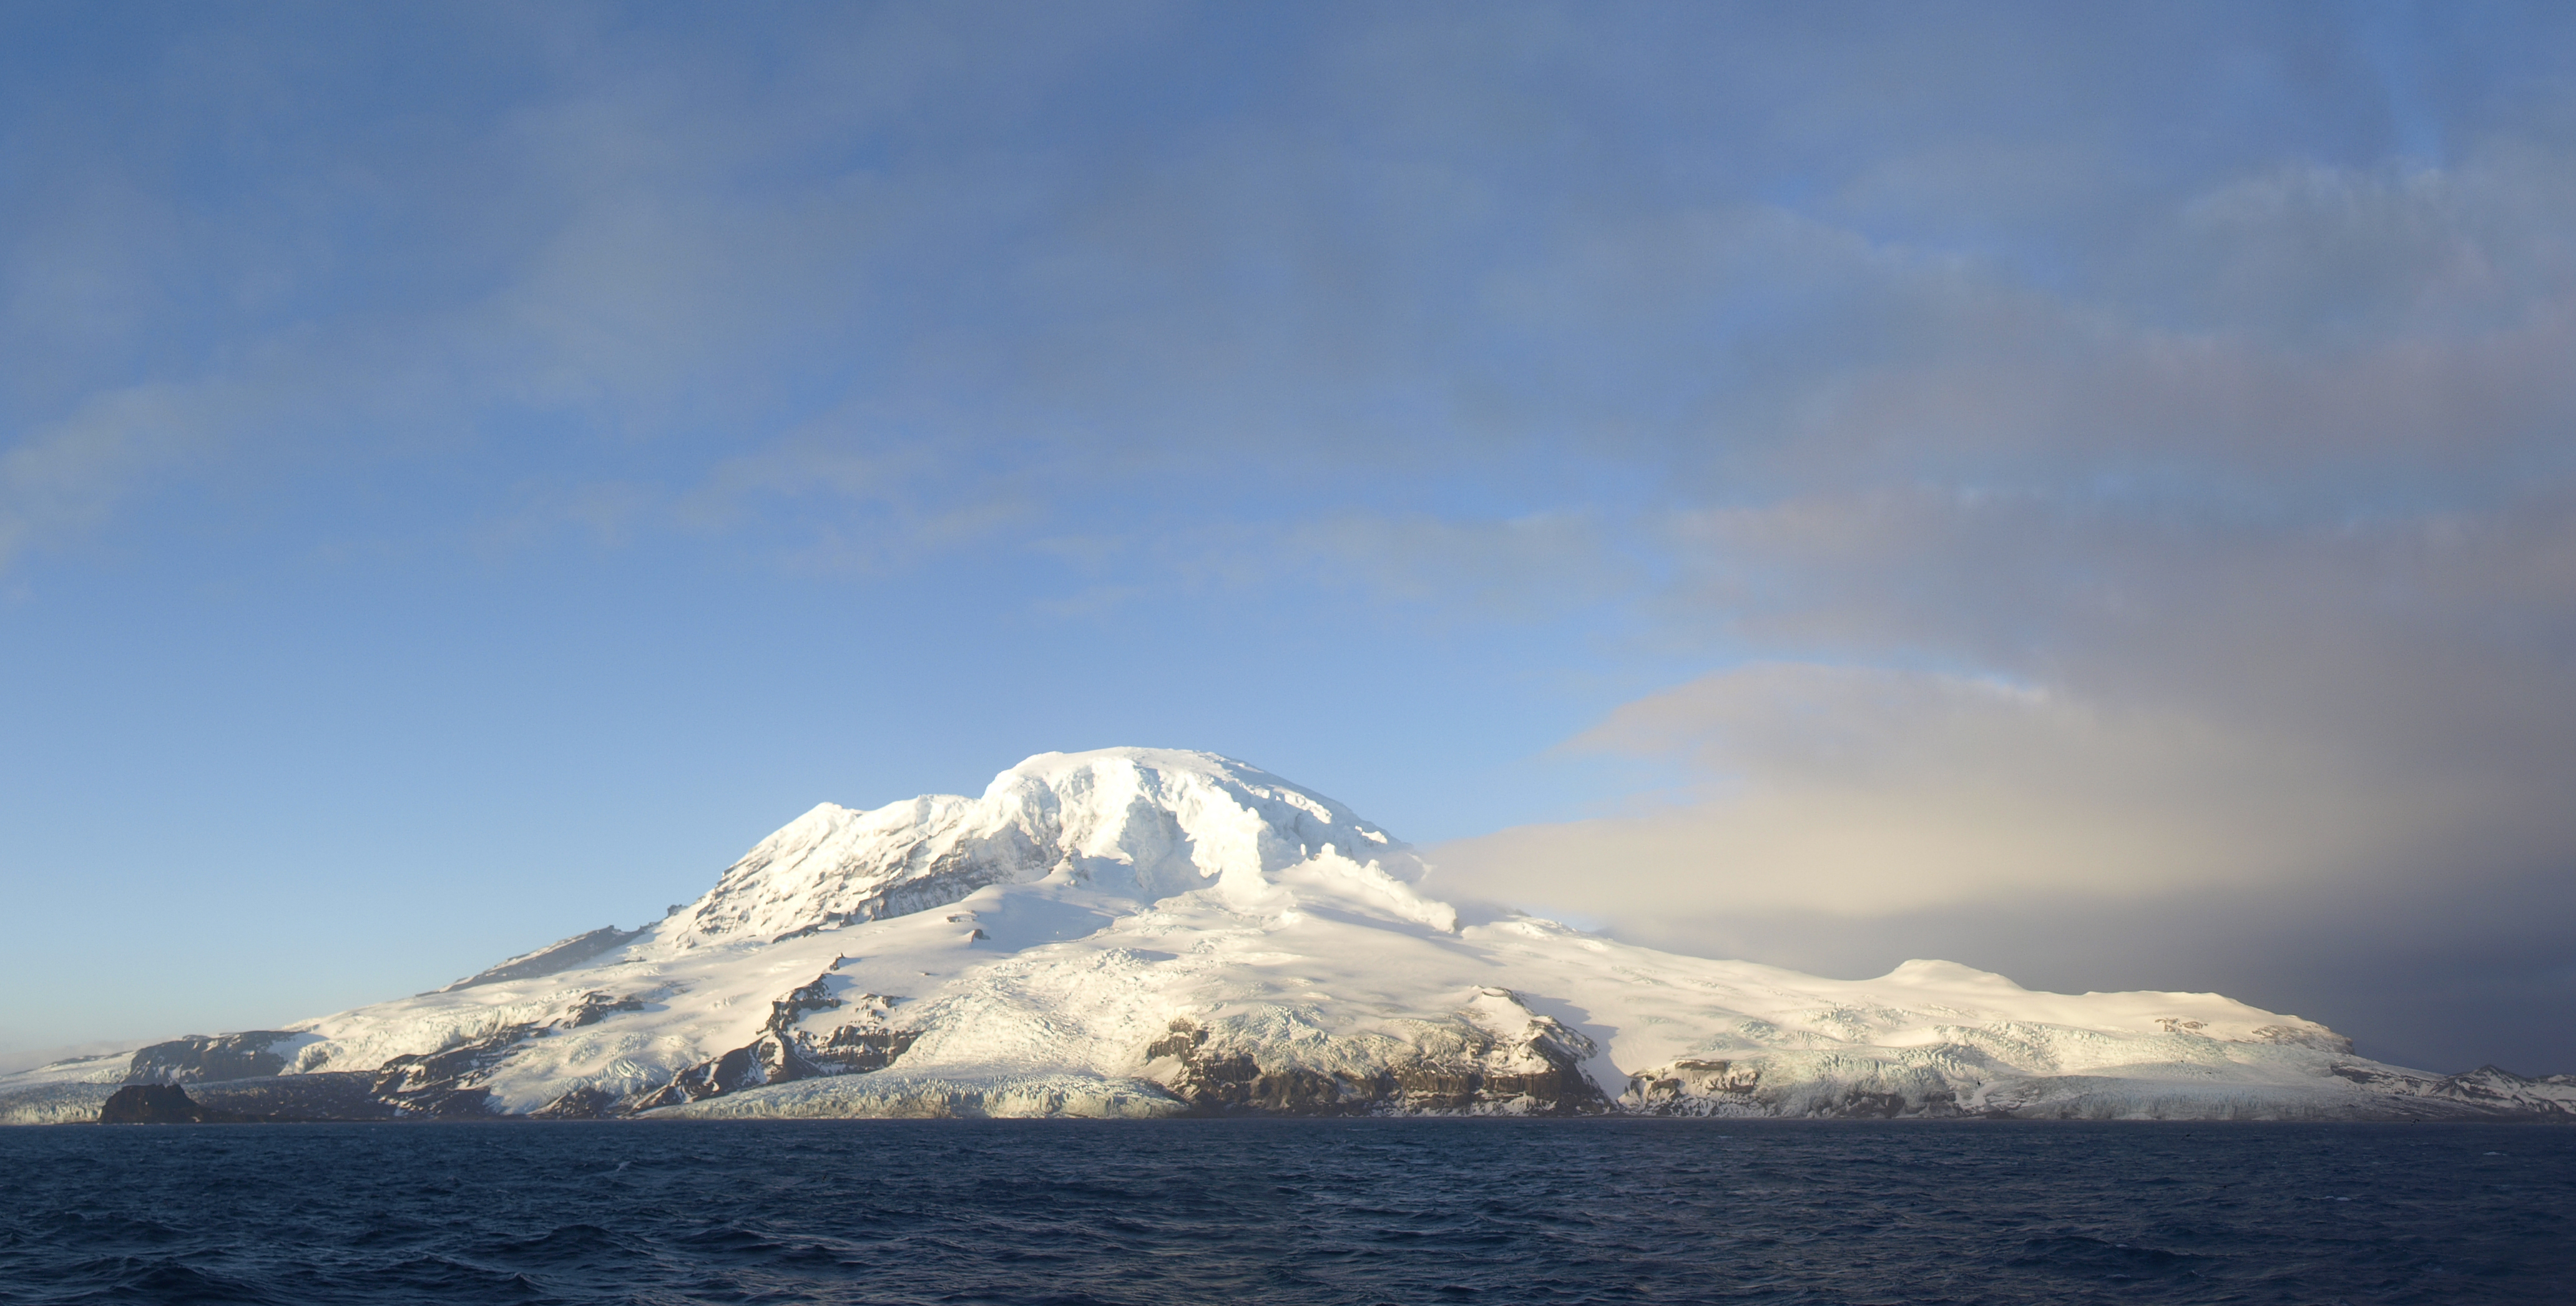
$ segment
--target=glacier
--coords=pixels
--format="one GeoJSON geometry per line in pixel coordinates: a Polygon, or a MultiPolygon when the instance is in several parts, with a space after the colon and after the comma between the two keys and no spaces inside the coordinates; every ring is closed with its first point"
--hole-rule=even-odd
{"type": "Polygon", "coordinates": [[[1121,748],[1033,757],[1000,774],[979,798],[936,794],[867,811],[820,804],[755,845],[698,900],[632,931],[606,926],[506,960],[433,992],[261,1030],[197,1036],[0,1076],[0,1124],[92,1121],[120,1087],[179,1084],[210,1113],[269,1119],[1156,1116],[1227,1113],[2157,1119],[2576,1119],[2576,1077],[2526,1078],[2490,1067],[2450,1076],[2373,1062],[2327,1027],[2204,992],[2044,993],[1960,964],[1916,959],[1872,980],[1831,980],[1764,965],[1662,953],[1500,907],[1433,897],[1436,867],[1340,803],[1240,762],[1198,751],[1121,748]]]}

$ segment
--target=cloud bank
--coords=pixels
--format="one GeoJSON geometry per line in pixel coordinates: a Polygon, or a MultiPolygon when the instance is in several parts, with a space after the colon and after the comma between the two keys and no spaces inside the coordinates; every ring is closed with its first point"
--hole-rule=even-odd
{"type": "Polygon", "coordinates": [[[1569,749],[1674,759],[1687,779],[1662,808],[1468,839],[1441,851],[1461,880],[1690,951],[1723,950],[1848,973],[1935,951],[2066,986],[2216,987],[2343,1020],[2390,1054],[2447,1064],[2516,1023],[2526,1058],[2576,1060],[2552,1015],[2576,1001],[2576,957],[2553,924],[2576,892],[2576,832],[2562,799],[2576,776],[2576,499],[2569,478],[2576,283],[2556,215],[2572,211],[2551,151],[2504,141],[2443,170],[2280,169],[2180,202],[2126,254],[2160,261],[2154,292],[2076,300],[1900,270],[1872,321],[1918,323],[1866,367],[1819,349],[1831,373],[1790,382],[1766,441],[1728,447],[1721,467],[1762,488],[1640,518],[1669,567],[1644,601],[1663,631],[1692,630],[1755,658],[1617,708],[1569,749]]]}

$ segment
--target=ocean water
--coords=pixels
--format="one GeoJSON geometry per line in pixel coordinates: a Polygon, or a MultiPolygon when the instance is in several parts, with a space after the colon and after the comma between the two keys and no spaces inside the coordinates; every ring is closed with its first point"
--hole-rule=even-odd
{"type": "Polygon", "coordinates": [[[1145,1122],[732,1122],[21,1128],[0,1130],[0,1302],[517,1303],[1563,1303],[2576,1302],[2576,1130],[2549,1126],[1562,1121],[1209,1120],[1145,1122]]]}

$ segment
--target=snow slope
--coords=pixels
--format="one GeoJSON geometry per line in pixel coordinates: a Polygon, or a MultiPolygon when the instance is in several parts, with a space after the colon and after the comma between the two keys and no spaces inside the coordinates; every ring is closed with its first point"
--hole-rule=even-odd
{"type": "Polygon", "coordinates": [[[120,1081],[177,1079],[213,1106],[283,1116],[527,1113],[553,1116],[1152,1115],[1188,1112],[2070,1116],[2096,1118],[2576,1118],[2576,1080],[2527,1080],[2490,1069],[2447,1078],[2366,1061],[2326,1027],[2205,993],[2048,994],[1953,963],[1914,960],[1877,979],[1845,981],[1638,948],[1509,911],[1460,908],[1423,895],[1417,856],[1340,804],[1240,763],[1200,752],[1118,749],[1031,757],[975,797],[929,796],[868,811],[820,805],[755,846],[697,901],[638,931],[598,930],[507,961],[443,990],[264,1031],[202,1038],[0,1078],[0,1122],[79,1118],[120,1081]]]}

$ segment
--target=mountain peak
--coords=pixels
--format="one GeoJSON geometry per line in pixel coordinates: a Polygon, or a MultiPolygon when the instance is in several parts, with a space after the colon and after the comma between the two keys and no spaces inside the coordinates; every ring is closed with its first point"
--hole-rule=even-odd
{"type": "Polygon", "coordinates": [[[1356,862],[1373,862],[1395,880],[1417,881],[1422,867],[1405,846],[1331,799],[1236,760],[1198,751],[1124,747],[1033,756],[997,775],[980,798],[932,794],[866,811],[822,803],[764,840],[724,873],[713,890],[662,926],[661,941],[682,947],[720,941],[764,940],[947,906],[986,886],[1051,880],[1141,904],[1220,885],[1236,896],[1259,894],[1277,873],[1328,851],[1356,862]]]}

